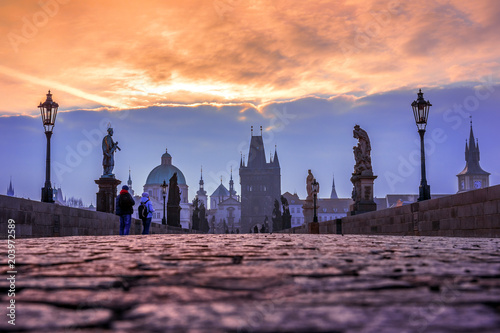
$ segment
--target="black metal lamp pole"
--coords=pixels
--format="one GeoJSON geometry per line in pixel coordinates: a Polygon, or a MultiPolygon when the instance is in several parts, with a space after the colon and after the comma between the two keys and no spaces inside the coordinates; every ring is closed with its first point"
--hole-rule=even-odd
{"type": "Polygon", "coordinates": [[[50,173],[50,141],[57,113],[58,108],[58,104],[52,100],[52,95],[49,89],[45,102],[43,103],[40,102],[39,106],[47,140],[46,159],[46,178],[44,187],[42,189],[42,202],[52,203],[54,202],[53,195],[53,190],[51,186],[50,173]]]}
{"type": "Polygon", "coordinates": [[[424,100],[422,92],[420,88],[418,95],[418,98],[411,104],[413,111],[416,123],[420,137],[421,151],[421,181],[419,189],[419,196],[418,201],[422,201],[426,200],[431,199],[430,191],[430,187],[427,183],[426,177],[425,162],[425,150],[424,139],[430,106],[433,106],[430,102],[424,100]]]}
{"type": "Polygon", "coordinates": [[[163,213],[162,224],[165,225],[166,225],[166,217],[165,208],[166,194],[168,185],[167,185],[165,180],[164,179],[162,186],[161,184],[163,196],[163,213]]]}
{"type": "Polygon", "coordinates": [[[315,180],[317,179],[313,179],[312,188],[314,195],[314,213],[313,222],[317,223],[318,222],[317,211],[317,195],[319,188],[319,183],[315,180]]]}

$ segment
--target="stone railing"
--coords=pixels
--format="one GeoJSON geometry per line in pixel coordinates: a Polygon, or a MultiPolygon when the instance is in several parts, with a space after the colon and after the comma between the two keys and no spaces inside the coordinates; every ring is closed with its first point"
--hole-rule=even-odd
{"type": "MultiPolygon", "coordinates": [[[[113,214],[98,212],[46,203],[24,199],[0,195],[0,239],[7,239],[7,228],[9,219],[15,222],[16,238],[26,238],[68,236],[111,235],[119,235],[119,217],[113,214]]],[[[176,234],[199,233],[193,230],[178,228],[160,224],[152,223],[150,230],[150,234],[176,234]]],[[[142,220],[133,219],[130,231],[130,234],[141,234],[142,230],[142,220]]]]}
{"type": "MultiPolygon", "coordinates": [[[[319,223],[320,234],[361,234],[434,236],[465,237],[500,237],[500,185],[462,193],[415,203],[399,207],[391,208],[319,223]]],[[[308,225],[280,231],[284,233],[308,233],[308,225]]]]}

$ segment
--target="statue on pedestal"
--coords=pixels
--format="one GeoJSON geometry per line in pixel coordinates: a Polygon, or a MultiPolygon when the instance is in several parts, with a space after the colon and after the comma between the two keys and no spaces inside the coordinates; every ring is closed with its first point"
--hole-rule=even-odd
{"type": "Polygon", "coordinates": [[[367,133],[365,130],[361,129],[359,125],[355,125],[353,132],[353,137],[358,139],[358,145],[353,147],[354,155],[356,163],[354,167],[354,174],[359,175],[373,175],[372,169],[371,160],[370,152],[371,154],[371,146],[369,138],[367,133]]]}
{"type": "Polygon", "coordinates": [[[112,138],[113,134],[113,128],[109,127],[107,130],[108,134],[104,137],[102,142],[103,158],[103,173],[102,178],[114,178],[114,174],[112,173],[114,166],[114,153],[116,149],[121,150],[118,146],[118,142],[114,142],[112,138]]]}
{"type": "Polygon", "coordinates": [[[355,161],[354,171],[351,178],[353,185],[352,197],[354,203],[351,207],[351,215],[353,215],[376,210],[376,204],[373,200],[373,183],[377,176],[374,177],[371,162],[371,144],[367,132],[361,129],[359,125],[355,125],[353,132],[353,137],[358,139],[358,144],[353,149],[355,161]]]}

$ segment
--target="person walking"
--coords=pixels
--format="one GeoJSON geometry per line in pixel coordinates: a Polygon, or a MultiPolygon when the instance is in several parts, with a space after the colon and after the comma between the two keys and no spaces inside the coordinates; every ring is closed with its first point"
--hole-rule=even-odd
{"type": "Polygon", "coordinates": [[[141,217],[143,224],[143,230],[142,234],[145,235],[149,234],[149,231],[152,219],[153,214],[152,214],[155,210],[153,207],[152,203],[149,198],[149,193],[145,192],[142,194],[141,201],[141,205],[145,206],[144,207],[143,210],[145,210],[146,217],[141,217]]]}
{"type": "Polygon", "coordinates": [[[116,199],[116,215],[120,215],[120,228],[119,235],[129,235],[131,223],[131,216],[133,213],[133,207],[135,204],[135,202],[129,192],[128,193],[129,187],[125,184],[116,199]]]}

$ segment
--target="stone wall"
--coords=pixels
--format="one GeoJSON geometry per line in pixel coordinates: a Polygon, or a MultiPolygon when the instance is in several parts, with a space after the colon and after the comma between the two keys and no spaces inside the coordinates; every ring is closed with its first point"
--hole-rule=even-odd
{"type": "MultiPolygon", "coordinates": [[[[35,201],[0,195],[0,239],[7,239],[7,228],[8,220],[11,219],[15,221],[16,229],[16,238],[26,238],[68,236],[111,235],[119,235],[119,217],[113,214],[91,211],[35,201]]],[[[196,231],[152,223],[150,230],[151,234],[167,234],[196,233],[196,231]]],[[[142,231],[142,220],[133,219],[130,234],[140,234],[142,231]]]]}
{"type": "MultiPolygon", "coordinates": [[[[382,210],[325,222],[320,222],[320,234],[340,233],[347,234],[411,235],[424,236],[473,237],[500,237],[500,185],[476,190],[411,204],[400,207],[390,208],[382,210]]],[[[307,226],[302,226],[282,231],[286,233],[308,233],[307,226]]]]}

